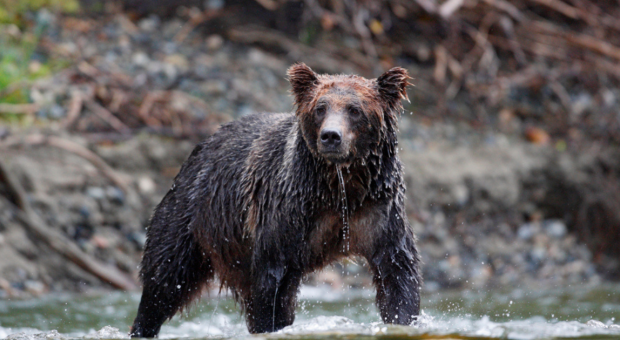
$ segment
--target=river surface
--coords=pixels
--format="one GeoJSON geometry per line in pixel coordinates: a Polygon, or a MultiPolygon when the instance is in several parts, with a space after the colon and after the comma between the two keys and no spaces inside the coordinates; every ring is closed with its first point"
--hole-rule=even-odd
{"type": "MultiPolygon", "coordinates": [[[[508,291],[459,291],[423,293],[423,314],[417,324],[412,326],[387,326],[382,324],[374,304],[374,290],[350,290],[338,293],[328,288],[302,287],[296,320],[293,325],[273,334],[254,336],[248,334],[244,321],[230,297],[206,296],[182,317],[177,316],[162,327],[160,338],[225,339],[229,338],[272,339],[620,339],[620,285],[605,285],[594,287],[566,287],[546,290],[516,289],[508,291]]],[[[128,339],[127,332],[135,314],[140,297],[138,293],[113,292],[93,295],[56,295],[38,299],[18,301],[0,301],[0,338],[15,340],[56,339],[128,339]]]]}

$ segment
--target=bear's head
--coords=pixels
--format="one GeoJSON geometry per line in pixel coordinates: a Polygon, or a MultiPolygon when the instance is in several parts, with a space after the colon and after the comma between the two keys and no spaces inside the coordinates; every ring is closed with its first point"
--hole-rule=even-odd
{"type": "Polygon", "coordinates": [[[296,113],[303,137],[313,154],[335,164],[349,164],[355,160],[366,157],[369,153],[377,150],[385,139],[394,137],[385,135],[395,131],[395,125],[402,109],[401,99],[407,99],[406,89],[409,77],[405,69],[397,67],[391,69],[376,79],[368,79],[353,75],[318,75],[301,62],[292,66],[287,72],[295,99],[296,113]]]}

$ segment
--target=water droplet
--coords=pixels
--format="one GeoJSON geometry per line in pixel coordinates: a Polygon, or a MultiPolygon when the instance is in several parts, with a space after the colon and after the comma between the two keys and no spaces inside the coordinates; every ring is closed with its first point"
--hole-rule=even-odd
{"type": "Polygon", "coordinates": [[[343,242],[344,240],[343,249],[345,251],[349,251],[350,244],[349,243],[349,235],[350,231],[348,217],[348,205],[347,201],[345,185],[342,173],[340,167],[336,167],[342,194],[341,201],[343,210],[341,215],[343,220],[343,242]]]}

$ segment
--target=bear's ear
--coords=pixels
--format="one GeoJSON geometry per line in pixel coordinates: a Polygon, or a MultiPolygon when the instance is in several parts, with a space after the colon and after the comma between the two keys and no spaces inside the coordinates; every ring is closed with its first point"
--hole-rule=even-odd
{"type": "Polygon", "coordinates": [[[399,102],[401,98],[409,101],[406,90],[406,88],[409,84],[408,79],[412,79],[410,78],[406,69],[399,67],[393,67],[376,79],[380,96],[389,103],[399,102]]]}
{"type": "Polygon", "coordinates": [[[288,79],[292,87],[292,91],[295,97],[295,104],[298,106],[307,101],[307,96],[311,91],[318,83],[318,77],[316,73],[306,65],[303,63],[297,63],[289,68],[287,72],[288,79]]]}

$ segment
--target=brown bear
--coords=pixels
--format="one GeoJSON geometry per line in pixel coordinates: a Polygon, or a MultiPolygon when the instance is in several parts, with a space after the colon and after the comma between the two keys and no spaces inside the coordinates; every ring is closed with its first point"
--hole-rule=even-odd
{"type": "Polygon", "coordinates": [[[397,125],[409,78],[405,69],[393,68],[374,80],[352,75],[317,75],[305,64],[296,64],[287,71],[295,100],[296,112],[282,114],[262,113],[247,116],[223,126],[219,131],[196,147],[183,165],[171,188],[157,207],[150,223],[140,274],[143,291],[138,313],[131,330],[131,337],[155,337],[162,324],[200,295],[206,283],[217,276],[223,288],[228,288],[246,315],[247,326],[251,333],[273,332],[293,323],[297,293],[303,276],[352,254],[365,258],[374,277],[377,305],[384,323],[410,324],[419,313],[419,291],[421,280],[415,238],[405,212],[403,170],[397,151],[397,125]]]}

